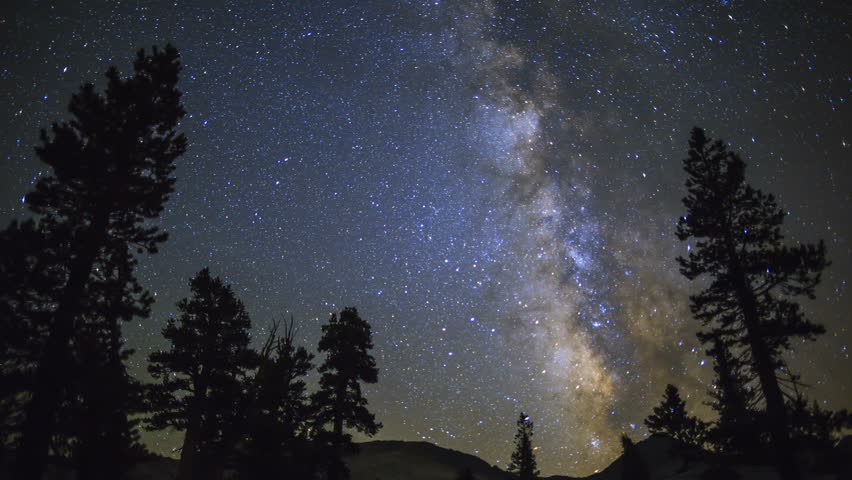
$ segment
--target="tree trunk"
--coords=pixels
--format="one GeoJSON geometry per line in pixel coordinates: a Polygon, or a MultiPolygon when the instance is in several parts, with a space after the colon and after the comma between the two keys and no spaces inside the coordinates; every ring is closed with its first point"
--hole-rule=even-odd
{"type": "Polygon", "coordinates": [[[198,431],[200,427],[200,415],[196,407],[195,411],[190,414],[182,448],[178,467],[177,480],[192,480],[195,469],[198,431]]]}
{"type": "MultiPolygon", "coordinates": [[[[85,420],[79,438],[79,444],[76,453],[76,469],[77,479],[98,478],[98,464],[99,456],[98,447],[103,446],[99,440],[97,430],[101,426],[99,420],[97,413],[92,406],[87,405],[84,412],[85,420]]],[[[115,461],[112,458],[102,459],[109,463],[115,461]]]]}
{"type": "Polygon", "coordinates": [[[116,408],[116,404],[123,406],[127,404],[126,391],[123,385],[121,375],[123,367],[117,353],[118,345],[102,345],[90,338],[90,343],[80,342],[79,348],[87,350],[80,357],[81,365],[87,365],[87,378],[76,392],[83,400],[83,421],[79,423],[78,440],[76,464],[77,479],[120,478],[128,460],[126,447],[130,447],[124,438],[127,412],[122,408],[116,408]],[[108,357],[115,354],[116,358],[98,358],[105,352],[108,357]]]}
{"type": "Polygon", "coordinates": [[[770,433],[777,457],[779,473],[784,480],[798,480],[800,476],[788,433],[786,408],[781,390],[771,360],[759,335],[753,329],[749,328],[749,340],[755,365],[766,402],[767,413],[770,424],[770,433]]]}
{"type": "Polygon", "coordinates": [[[342,473],[341,468],[343,460],[343,398],[345,394],[345,383],[341,383],[337,385],[335,396],[335,410],[333,430],[334,438],[334,450],[336,458],[332,462],[329,471],[328,480],[342,480],[342,473]]]}
{"type": "Polygon", "coordinates": [[[788,435],[787,428],[786,408],[775,370],[773,362],[762,336],[759,316],[757,310],[757,301],[745,275],[740,267],[737,255],[732,241],[728,238],[728,243],[731,266],[738,298],[743,310],[743,323],[746,329],[747,340],[752,354],[753,364],[758,376],[765,399],[771,437],[777,460],[777,466],[780,476],[784,480],[798,480],[800,476],[788,435]]]}
{"type": "Polygon", "coordinates": [[[20,445],[18,449],[14,470],[14,479],[19,480],[41,480],[48,460],[49,446],[56,427],[56,410],[67,389],[68,380],[64,372],[72,361],[69,343],[75,330],[77,318],[81,312],[81,299],[84,297],[93,266],[105,237],[108,212],[104,212],[96,219],[75,249],[78,253],[70,265],[69,279],[63,291],[53,318],[53,324],[37,369],[35,383],[30,401],[27,407],[20,445]]]}

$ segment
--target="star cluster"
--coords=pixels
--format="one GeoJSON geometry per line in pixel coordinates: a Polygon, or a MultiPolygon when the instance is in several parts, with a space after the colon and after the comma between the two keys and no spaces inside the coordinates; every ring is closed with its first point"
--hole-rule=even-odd
{"type": "MultiPolygon", "coordinates": [[[[687,306],[691,286],[678,272],[675,257],[688,249],[673,236],[684,190],[681,164],[690,127],[700,125],[744,154],[752,183],[776,194],[789,213],[786,224],[789,241],[826,241],[832,263],[808,312],[829,329],[817,345],[795,345],[789,361],[812,386],[810,395],[830,408],[852,407],[852,396],[843,378],[850,369],[849,280],[852,273],[852,165],[850,161],[851,7],[842,2],[684,1],[342,1],[264,2],[250,1],[48,2],[19,0],[1,8],[0,23],[5,39],[0,47],[0,151],[0,210],[7,220],[27,216],[22,197],[45,170],[32,153],[38,130],[63,117],[69,96],[82,81],[98,80],[111,63],[126,72],[136,49],[170,41],[180,48],[184,70],[180,85],[188,114],[181,126],[191,143],[177,170],[178,185],[159,222],[171,236],[157,255],[143,258],[137,271],[143,284],[157,295],[152,317],[125,325],[128,345],[137,349],[132,371],[144,379],[146,354],[165,345],[159,333],[178,299],[188,295],[188,279],[204,266],[231,283],[251,313],[258,342],[272,318],[294,314],[304,343],[314,345],[330,312],[355,305],[373,328],[381,381],[367,390],[371,408],[385,427],[376,438],[426,441],[476,454],[499,466],[508,462],[517,411],[527,411],[534,421],[538,460],[545,474],[587,474],[607,466],[619,453],[619,434],[646,435],[642,422],[669,382],[681,387],[693,412],[710,415],[703,402],[712,374],[687,306]]],[[[180,443],[178,434],[147,434],[150,447],[165,454],[180,443]]]]}

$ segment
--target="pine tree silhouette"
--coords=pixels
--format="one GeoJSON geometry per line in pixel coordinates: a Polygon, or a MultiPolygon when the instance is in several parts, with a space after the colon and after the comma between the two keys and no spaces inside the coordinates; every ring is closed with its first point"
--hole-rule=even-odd
{"type": "Polygon", "coordinates": [[[704,432],[706,425],[695,417],[688,415],[685,406],[685,401],[680,397],[678,389],[673,385],[667,384],[663,399],[659,405],[653,408],[653,413],[643,420],[650,433],[655,434],[659,433],[667,435],[690,446],[700,447],[703,443],[704,432]]]}
{"type": "Polygon", "coordinates": [[[512,454],[507,470],[511,472],[515,472],[519,480],[533,480],[538,478],[539,473],[532,444],[533,428],[533,423],[525,413],[521,412],[517,424],[518,429],[515,436],[515,449],[512,454]]]}
{"type": "Polygon", "coordinates": [[[315,421],[319,429],[331,423],[332,431],[320,434],[320,443],[326,443],[331,449],[327,474],[330,480],[339,480],[349,475],[341,459],[345,449],[353,449],[351,435],[344,433],[344,428],[355,429],[370,436],[378,432],[382,425],[376,422],[374,414],[367,409],[367,400],[362,396],[360,382],[371,384],[378,382],[378,371],[375,360],[369,352],[373,348],[370,324],[362,319],[355,308],[346,308],[338,315],[332,314],[327,325],[322,325],[322,335],[317,348],[327,355],[319,370],[321,374],[319,390],[312,395],[312,404],[315,409],[315,421]]]}
{"type": "MultiPolygon", "coordinates": [[[[107,89],[103,95],[96,92],[92,84],[85,84],[71,99],[69,107],[72,120],[52,124],[51,133],[42,131],[37,156],[52,169],[52,174],[41,178],[26,200],[29,209],[40,218],[37,230],[43,233],[51,246],[66,253],[54,266],[42,260],[43,267],[60,269],[60,284],[48,295],[52,297],[47,316],[45,334],[35,338],[29,347],[40,350],[20,431],[21,436],[14,470],[17,480],[39,480],[47,462],[48,450],[58,426],[57,408],[67,400],[74,380],[74,336],[86,316],[95,307],[92,296],[98,282],[115,282],[117,268],[130,284],[121,288],[132,293],[132,309],[146,313],[144,293],[133,280],[134,253],[154,252],[167,235],[145,221],[157,217],[173,188],[173,163],[186,149],[186,139],[175,131],[177,122],[184,114],[176,84],[180,67],[177,50],[168,45],[164,50],[154,48],[150,55],[140,50],[134,63],[134,76],[122,79],[114,67],[107,71],[107,89]]],[[[122,312],[93,317],[105,322],[122,320],[122,312]]],[[[37,277],[34,283],[16,291],[34,291],[46,286],[37,277]]]]}
{"type": "Polygon", "coordinates": [[[772,196],[755,189],[745,181],[745,164],[737,154],[729,151],[723,142],[710,140],[697,126],[692,132],[688,157],[684,161],[688,194],[683,200],[687,212],[679,221],[676,232],[679,240],[695,242],[686,257],[678,257],[681,273],[691,280],[704,276],[710,277],[711,285],[690,298],[692,314],[706,327],[698,336],[703,343],[721,337],[749,350],[748,367],[759,381],[766,407],[768,423],[781,477],[786,480],[798,479],[799,475],[790,447],[786,406],[776,371],[784,365],[782,354],[788,349],[792,338],[812,339],[825,329],[809,321],[793,298],[801,295],[812,299],[822,271],[827,265],[824,244],[799,244],[792,247],[784,245],[780,228],[786,215],[772,196]]]}
{"type": "Polygon", "coordinates": [[[169,350],[153,352],[149,357],[148,371],[158,383],[151,386],[150,402],[152,414],[148,421],[148,428],[152,430],[171,428],[186,431],[178,473],[179,480],[213,478],[221,471],[232,452],[238,432],[234,427],[244,421],[247,375],[257,364],[257,353],[249,349],[249,336],[250,320],[242,303],[220,279],[211,277],[209,270],[205,267],[190,282],[192,296],[178,302],[179,315],[177,319],[169,318],[162,335],[172,344],[169,350]]]}
{"type": "Polygon", "coordinates": [[[312,411],[306,391],[305,377],[313,367],[312,362],[314,356],[303,347],[295,344],[295,324],[292,317],[289,322],[285,322],[283,334],[278,336],[279,322],[274,322],[268,338],[260,353],[260,363],[249,390],[251,401],[247,422],[244,452],[238,462],[239,478],[252,479],[264,479],[274,475],[290,478],[309,478],[312,472],[310,440],[308,434],[312,411]]]}

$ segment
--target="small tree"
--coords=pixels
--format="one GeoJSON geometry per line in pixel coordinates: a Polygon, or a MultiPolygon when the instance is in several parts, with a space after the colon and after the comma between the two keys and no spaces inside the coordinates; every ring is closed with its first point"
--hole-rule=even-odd
{"type": "Polygon", "coordinates": [[[791,435],[794,442],[799,446],[803,446],[824,451],[830,451],[835,445],[852,426],[852,415],[845,409],[834,411],[821,407],[815,399],[809,404],[803,393],[797,392],[796,397],[788,403],[791,414],[791,435]]]}
{"type": "Polygon", "coordinates": [[[646,418],[644,422],[651,434],[661,433],[669,436],[690,446],[700,447],[703,443],[703,436],[705,425],[701,421],[687,413],[685,407],[685,401],[681,399],[678,389],[673,385],[667,384],[663,399],[659,405],[653,409],[653,413],[646,418]]]}
{"type": "Polygon", "coordinates": [[[508,466],[508,471],[516,473],[519,480],[532,480],[538,478],[539,473],[532,444],[533,428],[533,423],[525,413],[521,412],[517,424],[517,431],[515,437],[515,449],[511,456],[510,462],[508,466]]]}
{"type": "Polygon", "coordinates": [[[274,322],[268,338],[260,353],[260,362],[254,379],[250,382],[249,393],[251,400],[247,421],[244,450],[238,462],[239,478],[252,479],[266,479],[272,474],[289,478],[309,478],[312,464],[305,455],[310,448],[308,434],[311,409],[306,392],[305,377],[313,367],[312,362],[314,356],[303,347],[295,345],[295,324],[292,318],[284,326],[283,336],[278,334],[279,322],[274,322]]]}
{"type": "Polygon", "coordinates": [[[169,427],[186,432],[178,472],[179,480],[211,478],[222,468],[236,441],[235,425],[242,424],[246,398],[247,373],[257,365],[256,353],[249,349],[249,337],[250,319],[242,303],[220,279],[211,277],[209,270],[205,267],[190,282],[192,297],[183,299],[177,305],[181,315],[177,319],[169,318],[162,335],[172,344],[168,350],[153,352],[149,357],[148,371],[159,383],[151,386],[150,400],[152,415],[148,420],[148,429],[157,430],[169,427]]]}
{"type": "Polygon", "coordinates": [[[687,194],[683,201],[687,213],[678,221],[676,233],[680,240],[695,242],[686,257],[678,257],[681,273],[691,280],[704,276],[710,277],[710,285],[699,293],[690,297],[692,314],[706,327],[698,336],[704,343],[720,336],[749,351],[748,369],[759,381],[766,408],[767,419],[780,473],[784,480],[798,479],[799,475],[789,440],[787,410],[777,373],[784,365],[783,356],[793,338],[813,339],[824,332],[824,328],[809,321],[795,298],[801,295],[812,299],[822,271],[828,264],[823,243],[785,246],[780,228],[787,213],[777,205],[774,197],[754,188],[745,181],[745,164],[738,154],[728,151],[724,142],[709,139],[701,128],[692,129],[685,166],[687,194]]]}
{"type": "Polygon", "coordinates": [[[345,448],[352,448],[351,435],[344,433],[344,426],[372,436],[381,428],[381,424],[376,422],[374,414],[367,409],[367,401],[362,394],[360,382],[371,384],[378,382],[378,371],[374,357],[368,352],[373,348],[370,324],[362,319],[355,308],[346,308],[338,315],[332,314],[327,325],[322,325],[322,335],[318,348],[320,352],[326,352],[326,357],[319,369],[321,375],[319,389],[311,398],[315,412],[315,422],[319,428],[332,424],[332,431],[320,435],[320,442],[325,438],[337,457],[330,459],[328,475],[331,480],[337,480],[349,474],[342,463],[341,457],[345,448]]]}

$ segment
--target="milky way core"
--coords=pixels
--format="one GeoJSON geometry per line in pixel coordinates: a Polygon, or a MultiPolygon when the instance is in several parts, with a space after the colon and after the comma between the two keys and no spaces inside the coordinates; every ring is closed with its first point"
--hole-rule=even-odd
{"type": "MultiPolygon", "coordinates": [[[[690,129],[697,124],[744,155],[751,183],[777,195],[788,214],[784,226],[790,242],[825,239],[832,264],[807,312],[829,330],[816,344],[795,344],[787,359],[810,386],[809,395],[829,408],[852,408],[846,373],[851,370],[848,282],[852,273],[852,165],[850,161],[851,7],[847,2],[804,2],[784,8],[761,1],[386,1],[220,2],[155,0],[146,2],[15,2],[0,9],[4,39],[0,54],[2,172],[0,206],[7,220],[28,216],[21,198],[46,171],[32,152],[40,129],[64,117],[69,96],[84,81],[98,81],[111,63],[126,73],[136,49],[173,42],[179,49],[184,68],[180,85],[188,115],[181,124],[191,146],[178,165],[176,190],[158,224],[171,235],[158,254],[142,258],[137,270],[141,283],[157,296],[151,317],[123,325],[135,375],[147,381],[146,355],[165,346],[160,331],[179,299],[189,294],[188,279],[205,266],[231,284],[252,315],[254,341],[260,342],[273,318],[294,315],[301,340],[313,349],[329,313],[354,305],[373,328],[380,382],[366,389],[370,407],[384,427],[376,438],[431,442],[470,453],[503,467],[509,460],[518,411],[525,411],[534,422],[537,459],[544,474],[588,475],[619,456],[621,433],[638,440],[648,434],[642,422],[670,382],[681,388],[690,411],[710,419],[706,392],[713,375],[688,307],[688,295],[703,284],[690,284],[679,273],[675,259],[690,247],[673,237],[684,193],[682,164],[690,129]]],[[[147,432],[143,438],[154,451],[175,456],[180,432],[147,432]]]]}

